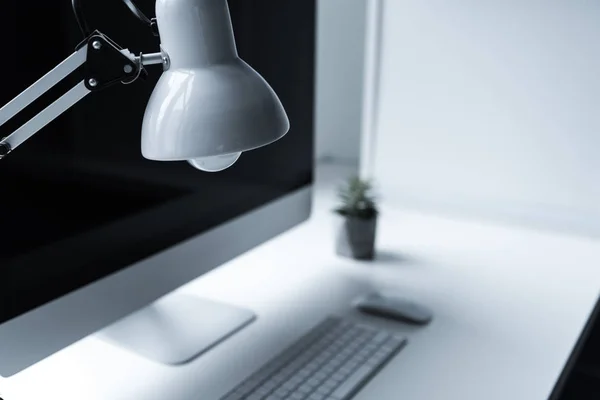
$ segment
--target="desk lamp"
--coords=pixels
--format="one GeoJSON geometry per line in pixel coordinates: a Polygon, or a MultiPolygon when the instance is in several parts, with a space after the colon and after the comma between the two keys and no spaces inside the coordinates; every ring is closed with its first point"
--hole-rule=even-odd
{"type": "Polygon", "coordinates": [[[122,0],[137,18],[146,24],[160,40],[160,52],[136,55],[97,30],[91,31],[84,17],[80,0],[72,0],[74,12],[79,26],[85,38],[73,54],[6,105],[0,109],[0,127],[77,69],[83,66],[83,79],[65,94],[11,134],[0,140],[0,160],[60,115],[89,94],[117,84],[130,84],[145,76],[147,66],[162,65],[164,71],[150,98],[143,118],[141,148],[144,158],[159,161],[187,161],[196,168],[208,172],[217,172],[233,166],[243,152],[267,145],[283,137],[289,129],[289,121],[280,100],[266,81],[238,56],[227,0],[156,0],[156,18],[150,19],[130,0],[122,0]]]}

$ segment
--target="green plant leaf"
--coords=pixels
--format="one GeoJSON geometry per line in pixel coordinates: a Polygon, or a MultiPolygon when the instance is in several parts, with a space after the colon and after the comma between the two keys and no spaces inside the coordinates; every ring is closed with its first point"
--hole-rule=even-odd
{"type": "Polygon", "coordinates": [[[361,218],[371,218],[377,215],[378,211],[376,203],[376,198],[372,192],[372,182],[363,180],[356,176],[351,176],[344,184],[338,188],[338,197],[341,204],[336,210],[336,212],[343,215],[361,218]]]}

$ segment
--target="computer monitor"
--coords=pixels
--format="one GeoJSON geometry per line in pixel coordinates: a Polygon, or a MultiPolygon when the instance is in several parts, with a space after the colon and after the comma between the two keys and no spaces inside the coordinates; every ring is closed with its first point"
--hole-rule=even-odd
{"type": "MultiPolygon", "coordinates": [[[[199,172],[185,162],[162,163],[145,160],[140,153],[140,135],[144,108],[161,71],[151,70],[148,79],[128,86],[120,85],[92,95],[71,109],[0,163],[0,376],[8,377],[97,331],[114,341],[157,361],[175,364],[187,361],[253,320],[252,311],[190,298],[166,296],[175,289],[309,218],[313,177],[313,129],[316,1],[298,0],[273,1],[255,0],[228,0],[239,54],[270,83],[281,99],[291,121],[291,130],[283,139],[267,147],[244,154],[233,168],[216,174],[199,172]],[[190,340],[178,344],[166,332],[170,330],[191,330],[180,333],[190,340]],[[143,325],[144,338],[134,336],[139,329],[143,325]],[[211,333],[197,327],[211,327],[211,333]]],[[[81,38],[68,1],[32,3],[10,0],[4,2],[0,27],[4,56],[11,59],[0,64],[0,104],[4,104],[73,52],[81,38]]],[[[89,2],[85,6],[92,25],[135,52],[154,51],[158,39],[129,14],[123,2],[89,2]]],[[[23,114],[38,113],[53,94],[44,96],[23,114]]],[[[138,6],[153,17],[154,0],[137,0],[138,6]]],[[[8,131],[26,115],[2,127],[8,131]]]]}

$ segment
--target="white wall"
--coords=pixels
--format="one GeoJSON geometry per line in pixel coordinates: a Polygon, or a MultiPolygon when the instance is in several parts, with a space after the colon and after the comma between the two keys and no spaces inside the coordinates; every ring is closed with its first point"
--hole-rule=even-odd
{"type": "Polygon", "coordinates": [[[384,198],[400,200],[408,204],[481,215],[561,229],[600,234],[600,0],[385,0],[384,17],[375,175],[380,184],[384,198]]]}
{"type": "Polygon", "coordinates": [[[317,86],[316,111],[316,151],[318,159],[358,165],[360,151],[364,54],[365,20],[365,0],[318,0],[317,86]]]}

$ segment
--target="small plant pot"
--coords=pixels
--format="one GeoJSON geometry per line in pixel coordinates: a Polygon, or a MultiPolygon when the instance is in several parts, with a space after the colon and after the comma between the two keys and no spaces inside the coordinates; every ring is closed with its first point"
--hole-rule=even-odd
{"type": "Polygon", "coordinates": [[[377,222],[377,216],[367,219],[339,215],[338,218],[339,219],[337,231],[336,246],[336,251],[338,255],[359,260],[373,260],[375,257],[375,245],[377,222]]]}

